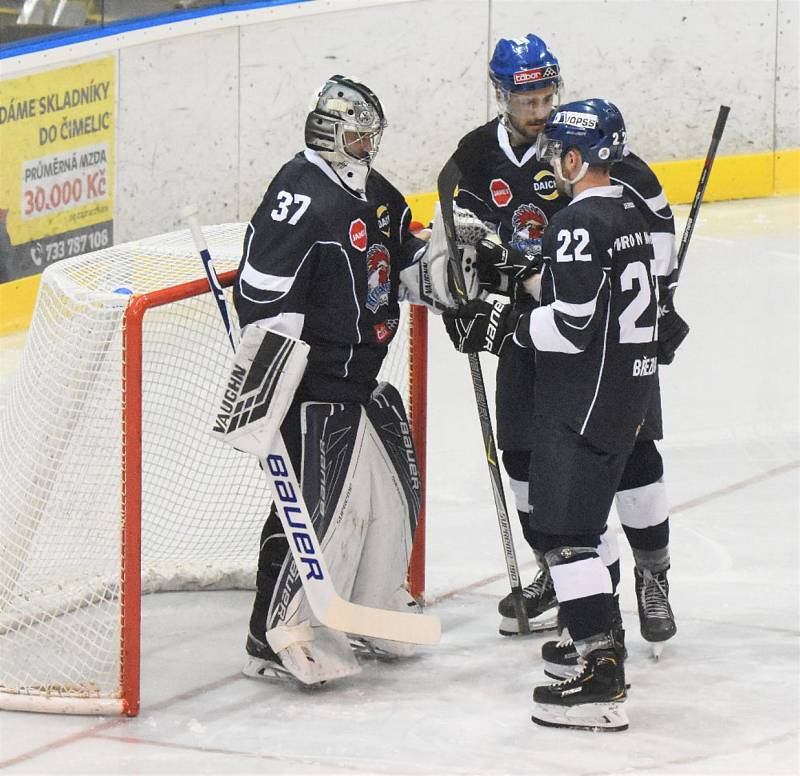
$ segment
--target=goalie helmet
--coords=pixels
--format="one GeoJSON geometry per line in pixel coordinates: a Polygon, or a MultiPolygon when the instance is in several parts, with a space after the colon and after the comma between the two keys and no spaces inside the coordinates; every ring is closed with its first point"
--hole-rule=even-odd
{"type": "Polygon", "coordinates": [[[345,185],[358,193],[364,192],[368,175],[378,150],[383,130],[387,126],[382,105],[375,94],[363,84],[341,75],[334,75],[315,93],[305,126],[305,143],[308,148],[318,152],[331,166],[345,185]]]}

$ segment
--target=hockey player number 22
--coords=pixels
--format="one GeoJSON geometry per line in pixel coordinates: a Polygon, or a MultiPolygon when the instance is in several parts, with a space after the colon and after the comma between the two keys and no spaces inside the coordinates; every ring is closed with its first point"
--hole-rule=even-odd
{"type": "Polygon", "coordinates": [[[619,316],[620,343],[642,343],[654,341],[654,326],[636,326],[636,321],[649,305],[651,296],[649,271],[643,262],[636,261],[631,263],[626,266],[620,277],[622,292],[632,290],[634,281],[638,283],[639,289],[637,294],[619,316]]]}
{"type": "Polygon", "coordinates": [[[290,217],[288,223],[293,226],[298,222],[310,204],[311,200],[310,196],[299,194],[293,194],[281,190],[278,194],[278,205],[270,214],[274,221],[282,221],[286,219],[289,214],[289,209],[292,203],[300,205],[290,217]]]}

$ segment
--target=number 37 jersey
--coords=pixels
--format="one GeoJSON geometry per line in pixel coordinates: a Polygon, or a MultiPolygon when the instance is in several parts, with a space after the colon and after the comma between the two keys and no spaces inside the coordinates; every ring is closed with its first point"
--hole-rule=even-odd
{"type": "Polygon", "coordinates": [[[647,410],[656,378],[657,300],[653,277],[654,254],[648,225],[619,185],[587,189],[573,199],[569,205],[554,216],[544,238],[541,306],[521,318],[514,336],[518,344],[537,350],[537,377],[535,383],[535,414],[564,422],[598,448],[611,452],[624,452],[632,447],[647,410]]]}

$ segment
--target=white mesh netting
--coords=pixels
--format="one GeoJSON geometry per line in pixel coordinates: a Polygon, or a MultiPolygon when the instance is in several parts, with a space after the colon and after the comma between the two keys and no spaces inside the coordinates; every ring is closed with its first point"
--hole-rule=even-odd
{"type": "MultiPolygon", "coordinates": [[[[72,697],[118,697],[120,690],[120,597],[122,512],[122,321],[130,296],[120,288],[142,295],[205,277],[188,232],[183,231],[122,245],[56,263],[44,273],[35,311],[18,370],[0,414],[0,704],[4,693],[72,697]]],[[[145,591],[252,586],[261,528],[269,507],[269,493],[256,461],[213,440],[207,432],[219,389],[229,369],[230,347],[214,301],[208,293],[147,310],[143,318],[142,397],[142,586],[145,591]]],[[[219,273],[237,267],[245,225],[228,224],[204,230],[219,273]]],[[[401,326],[382,371],[408,401],[408,310],[403,308],[401,326]]]]}

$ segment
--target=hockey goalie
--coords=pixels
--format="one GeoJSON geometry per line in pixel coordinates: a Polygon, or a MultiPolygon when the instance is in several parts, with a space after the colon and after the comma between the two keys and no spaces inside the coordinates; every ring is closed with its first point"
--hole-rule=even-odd
{"type": "Polygon", "coordinates": [[[245,674],[256,678],[288,675],[308,686],[358,673],[358,653],[391,659],[411,655],[415,643],[433,643],[431,632],[411,625],[433,619],[423,615],[404,620],[410,626],[381,630],[388,617],[356,632],[324,623],[309,597],[327,568],[337,596],[360,611],[410,614],[420,610],[404,584],[420,505],[419,474],[408,421],[398,390],[375,379],[399,323],[399,301],[404,298],[438,309],[454,305],[447,278],[446,242],[440,222],[427,242],[409,231],[411,212],[402,194],[372,167],[386,123],[381,102],[364,84],[342,76],[332,76],[315,95],[305,126],[305,148],[279,170],[248,226],[234,290],[234,302],[243,334],[218,410],[215,433],[232,446],[257,455],[273,480],[275,499],[261,535],[255,599],[247,637],[245,674]],[[314,531],[296,531],[294,473],[314,531]],[[310,553],[317,536],[325,560],[310,553]],[[289,473],[286,482],[275,478],[277,472],[289,473]],[[288,465],[275,453],[285,449],[288,465]]]}

